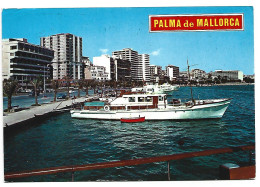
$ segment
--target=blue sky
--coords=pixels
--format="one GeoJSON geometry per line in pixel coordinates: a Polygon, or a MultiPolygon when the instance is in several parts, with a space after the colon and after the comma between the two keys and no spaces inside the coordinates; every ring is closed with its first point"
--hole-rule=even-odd
{"type": "Polygon", "coordinates": [[[125,48],[132,48],[140,53],[145,53],[150,54],[150,63],[163,66],[164,67],[169,64],[175,65],[180,67],[180,71],[186,70],[186,62],[188,57],[190,64],[198,64],[192,68],[199,68],[209,72],[217,69],[230,70],[240,70],[247,74],[254,74],[254,50],[253,11],[253,7],[161,7],[159,8],[83,8],[75,9],[71,8],[67,9],[4,9],[2,13],[2,38],[27,38],[29,43],[40,44],[40,37],[61,33],[70,33],[83,37],[83,55],[91,58],[106,53],[111,55],[112,51],[119,50],[125,48]],[[149,23],[148,16],[158,14],[202,14],[230,13],[244,13],[244,19],[245,31],[225,31],[203,32],[191,32],[149,33],[149,23]]]}

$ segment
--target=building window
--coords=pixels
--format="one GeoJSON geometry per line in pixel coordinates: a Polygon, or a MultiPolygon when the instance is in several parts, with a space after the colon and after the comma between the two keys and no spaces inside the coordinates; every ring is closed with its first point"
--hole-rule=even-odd
{"type": "Polygon", "coordinates": [[[14,53],[10,53],[10,56],[14,56],[14,53]]]}
{"type": "Polygon", "coordinates": [[[145,102],[152,102],[152,97],[146,97],[145,100],[145,102]]]}
{"type": "Polygon", "coordinates": [[[144,102],[144,97],[138,97],[138,102],[144,102]]]}
{"type": "Polygon", "coordinates": [[[135,102],[135,97],[129,97],[128,100],[130,102],[135,102]]]}
{"type": "Polygon", "coordinates": [[[17,49],[17,46],[10,46],[11,51],[12,50],[17,49]]]}

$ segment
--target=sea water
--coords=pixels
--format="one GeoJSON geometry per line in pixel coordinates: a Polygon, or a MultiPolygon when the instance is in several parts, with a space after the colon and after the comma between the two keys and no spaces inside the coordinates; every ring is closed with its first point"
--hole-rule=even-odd
{"type": "MultiPolygon", "coordinates": [[[[119,121],[95,120],[87,120],[72,119],[69,113],[64,113],[50,118],[44,121],[40,121],[28,128],[20,129],[14,132],[5,133],[4,140],[4,172],[12,172],[62,166],[78,165],[151,157],[182,153],[234,146],[248,145],[255,142],[255,117],[254,86],[250,85],[236,86],[225,86],[197,87],[193,88],[194,99],[232,98],[232,101],[222,119],[216,120],[180,121],[182,122],[170,121],[158,121],[139,123],[126,124],[119,121]],[[183,144],[178,144],[181,140],[183,144]]],[[[240,152],[199,157],[173,161],[170,162],[170,166],[171,180],[213,180],[218,179],[219,165],[227,163],[232,163],[240,165],[247,164],[249,160],[249,155],[247,151],[240,152]]],[[[154,163],[141,165],[75,172],[74,177],[74,181],[164,181],[168,180],[167,167],[167,162],[154,163]]],[[[56,174],[16,179],[10,179],[7,181],[71,181],[71,173],[61,173],[56,174]]],[[[190,87],[182,87],[177,91],[173,92],[169,98],[190,98],[190,87]]]]}

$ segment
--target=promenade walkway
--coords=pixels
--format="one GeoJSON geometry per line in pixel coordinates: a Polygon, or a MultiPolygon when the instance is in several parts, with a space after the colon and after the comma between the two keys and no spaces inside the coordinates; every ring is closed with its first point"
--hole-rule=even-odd
{"type": "Polygon", "coordinates": [[[4,116],[3,117],[3,127],[10,126],[35,118],[35,115],[44,115],[53,111],[62,109],[70,106],[74,103],[80,103],[86,101],[87,98],[85,97],[80,97],[80,98],[54,102],[54,103],[43,104],[40,106],[31,106],[30,109],[24,110],[17,112],[12,113],[8,113],[4,116]]]}

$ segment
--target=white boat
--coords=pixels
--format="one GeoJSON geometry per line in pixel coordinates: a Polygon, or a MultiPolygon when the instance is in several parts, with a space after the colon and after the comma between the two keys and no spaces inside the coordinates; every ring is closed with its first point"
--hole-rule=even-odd
{"type": "Polygon", "coordinates": [[[164,92],[162,93],[168,93],[172,91],[178,90],[180,87],[179,85],[171,85],[167,83],[163,84],[158,87],[164,92]]]}
{"type": "MultiPolygon", "coordinates": [[[[195,100],[193,99],[192,88],[190,84],[191,90],[191,100],[187,102],[181,102],[181,100],[173,99],[171,104],[167,102],[166,94],[161,93],[155,94],[155,90],[151,93],[144,91],[147,93],[125,93],[111,102],[104,106],[86,106],[81,110],[71,110],[71,117],[76,118],[96,119],[119,120],[123,118],[127,118],[131,119],[140,117],[141,116],[145,118],[145,120],[183,120],[206,119],[211,119],[222,118],[232,99],[227,98],[221,99],[195,100]]],[[[168,85],[164,85],[164,91],[173,90],[168,85]]],[[[187,59],[188,71],[189,75],[189,64],[187,59]]],[[[190,75],[189,78],[190,81],[190,75]]]]}
{"type": "Polygon", "coordinates": [[[156,84],[152,85],[154,84],[149,84],[142,87],[136,88],[132,88],[131,92],[136,92],[153,93],[158,94],[167,93],[178,90],[179,88],[179,86],[177,85],[171,85],[166,83],[161,85],[156,84]]]}
{"type": "Polygon", "coordinates": [[[224,114],[228,106],[232,99],[220,99],[198,100],[191,101],[183,103],[179,100],[174,100],[173,104],[168,103],[166,98],[166,94],[140,94],[126,93],[104,106],[86,106],[81,110],[71,110],[71,117],[74,118],[99,119],[115,120],[119,120],[122,118],[133,118],[141,116],[145,117],[146,120],[181,120],[204,119],[208,119],[221,118],[224,114]]]}

